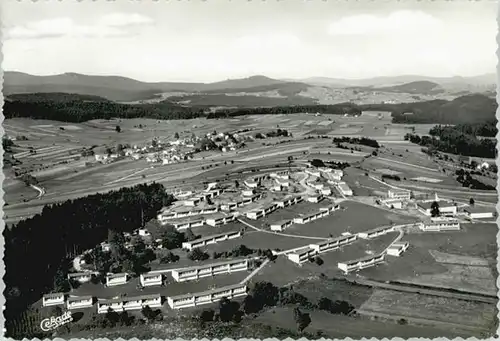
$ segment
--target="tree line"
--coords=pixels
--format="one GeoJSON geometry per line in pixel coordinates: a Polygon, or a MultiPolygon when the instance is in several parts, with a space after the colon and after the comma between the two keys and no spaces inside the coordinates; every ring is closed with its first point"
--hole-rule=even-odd
{"type": "Polygon", "coordinates": [[[421,136],[409,133],[405,135],[404,139],[424,147],[428,148],[430,153],[431,153],[435,150],[442,152],[466,156],[473,156],[487,158],[496,158],[496,141],[493,139],[479,139],[474,135],[466,133],[464,131],[474,131],[474,125],[469,126],[469,125],[464,124],[457,126],[437,126],[431,129],[430,132],[431,136],[421,136]]]}
{"type": "Polygon", "coordinates": [[[44,207],[41,213],[18,223],[10,229],[4,229],[5,247],[4,262],[7,270],[4,278],[5,286],[6,308],[5,312],[7,333],[12,321],[18,316],[31,304],[39,299],[45,293],[50,292],[67,281],[66,277],[72,258],[106,240],[110,229],[118,233],[131,232],[141,226],[142,222],[153,218],[162,207],[171,203],[175,199],[167,193],[162,185],[153,183],[149,185],[143,184],[102,194],[97,194],[44,207]]]}

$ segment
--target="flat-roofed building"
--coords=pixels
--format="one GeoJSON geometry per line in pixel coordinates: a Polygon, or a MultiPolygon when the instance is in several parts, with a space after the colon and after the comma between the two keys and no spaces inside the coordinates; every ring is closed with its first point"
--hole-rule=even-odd
{"type": "Polygon", "coordinates": [[[172,270],[171,274],[175,281],[180,282],[188,281],[192,280],[196,280],[203,277],[212,276],[229,273],[240,271],[245,271],[249,269],[250,263],[248,259],[235,259],[226,261],[208,264],[201,265],[192,267],[188,267],[180,269],[176,269],[172,270]]]}
{"type": "Polygon", "coordinates": [[[389,208],[400,209],[404,208],[403,207],[403,201],[400,199],[386,199],[381,201],[383,205],[389,208]]]}
{"type": "Polygon", "coordinates": [[[314,244],[310,244],[309,247],[314,250],[318,253],[322,253],[330,251],[335,250],[343,246],[351,244],[357,240],[357,235],[347,235],[343,236],[332,238],[314,244]]]}
{"type": "Polygon", "coordinates": [[[270,229],[273,231],[282,231],[289,227],[293,224],[293,221],[290,219],[286,220],[282,220],[277,222],[275,222],[270,225],[270,229]]]}
{"type": "Polygon", "coordinates": [[[342,182],[338,182],[337,185],[338,190],[345,196],[352,196],[353,194],[352,189],[346,184],[348,183],[342,182]]]}
{"type": "Polygon", "coordinates": [[[238,238],[242,236],[242,231],[232,231],[230,232],[222,233],[208,236],[197,239],[191,241],[183,242],[182,244],[182,248],[190,251],[196,248],[203,247],[207,245],[213,244],[227,240],[238,238]]]}
{"type": "Polygon", "coordinates": [[[318,194],[314,195],[308,196],[307,201],[308,201],[312,203],[317,203],[321,202],[324,198],[325,197],[321,194],[318,194]]]}
{"type": "Polygon", "coordinates": [[[167,302],[171,309],[180,309],[218,302],[224,297],[231,299],[247,295],[247,288],[246,284],[236,284],[232,285],[201,292],[167,297],[167,302]]]}
{"type": "Polygon", "coordinates": [[[142,287],[159,286],[163,285],[163,277],[161,273],[144,273],[140,275],[140,283],[142,287]]]}
{"type": "Polygon", "coordinates": [[[89,308],[93,306],[93,297],[91,296],[69,296],[67,300],[67,308],[68,310],[89,308]]]}
{"type": "Polygon", "coordinates": [[[275,178],[276,183],[281,186],[284,187],[289,187],[290,185],[290,184],[289,180],[287,180],[279,178],[275,178]]]}
{"type": "Polygon", "coordinates": [[[73,280],[82,283],[88,282],[98,273],[92,272],[78,272],[76,273],[68,273],[68,278],[70,281],[73,280]]]}
{"type": "Polygon", "coordinates": [[[338,268],[342,270],[347,273],[354,271],[358,271],[366,268],[376,266],[384,261],[384,254],[377,255],[372,255],[354,260],[347,261],[338,263],[338,268]]]}
{"type": "MultiPolygon", "coordinates": [[[[457,206],[454,204],[450,202],[444,201],[435,201],[438,203],[439,207],[439,211],[441,215],[448,216],[453,216],[457,214],[457,206]]],[[[429,201],[424,201],[426,202],[419,202],[417,205],[417,209],[422,213],[427,216],[431,216],[433,202],[429,201]]]]}
{"type": "Polygon", "coordinates": [[[242,191],[242,195],[245,196],[250,197],[254,195],[255,194],[255,190],[253,189],[245,189],[243,190],[242,191]]]}
{"type": "Polygon", "coordinates": [[[42,305],[43,307],[57,305],[63,305],[65,301],[65,294],[63,293],[49,293],[51,294],[47,294],[43,295],[42,300],[42,305]]]}
{"type": "Polygon", "coordinates": [[[411,195],[410,191],[404,190],[388,190],[388,198],[391,199],[410,200],[411,195]]]}
{"type": "Polygon", "coordinates": [[[134,310],[140,310],[148,305],[151,308],[161,308],[162,304],[161,295],[159,294],[152,294],[150,295],[144,295],[132,297],[122,297],[114,299],[102,299],[98,300],[97,305],[99,314],[106,313],[111,309],[112,311],[119,312],[134,310]]]}
{"type": "Polygon", "coordinates": [[[399,256],[408,249],[409,245],[409,243],[407,242],[395,242],[388,247],[386,251],[387,254],[393,256],[399,256]]]}
{"type": "Polygon", "coordinates": [[[285,171],[281,171],[270,173],[270,177],[272,178],[276,178],[280,179],[287,180],[290,178],[289,171],[287,170],[285,171]]]}
{"type": "Polygon", "coordinates": [[[321,218],[325,217],[329,215],[330,211],[328,210],[323,209],[323,210],[320,209],[319,211],[302,215],[293,219],[293,222],[299,224],[305,224],[321,218]]]}
{"type": "Polygon", "coordinates": [[[317,253],[315,250],[309,247],[304,247],[306,248],[302,249],[289,253],[286,254],[287,258],[291,261],[295,263],[300,265],[306,262],[311,258],[315,256],[317,253]]]}
{"type": "Polygon", "coordinates": [[[205,218],[186,218],[188,219],[183,219],[171,221],[168,223],[171,225],[177,230],[183,230],[194,227],[200,227],[204,225],[205,223],[205,218]]]}
{"type": "Polygon", "coordinates": [[[130,276],[126,273],[119,273],[113,274],[111,273],[106,275],[106,286],[110,287],[113,286],[121,285],[126,284],[130,276]]]}
{"type": "Polygon", "coordinates": [[[185,199],[183,202],[185,206],[195,206],[199,204],[202,200],[200,199],[202,198],[196,197],[193,198],[185,199]]]}
{"type": "Polygon", "coordinates": [[[457,219],[442,217],[435,217],[423,222],[419,227],[422,231],[455,231],[460,230],[460,223],[457,219]]]}
{"type": "Polygon", "coordinates": [[[379,227],[366,231],[365,231],[358,233],[358,236],[363,239],[369,239],[378,237],[394,231],[395,230],[394,226],[381,226],[383,227],[379,227]]]}
{"type": "Polygon", "coordinates": [[[464,209],[467,218],[472,219],[483,219],[494,218],[496,214],[496,212],[495,208],[488,208],[484,207],[472,206],[473,207],[468,207],[464,209]]]}
{"type": "Polygon", "coordinates": [[[207,225],[214,226],[214,227],[217,226],[224,225],[235,220],[235,215],[231,214],[225,215],[221,214],[214,217],[207,218],[205,222],[206,222],[207,225]]]}

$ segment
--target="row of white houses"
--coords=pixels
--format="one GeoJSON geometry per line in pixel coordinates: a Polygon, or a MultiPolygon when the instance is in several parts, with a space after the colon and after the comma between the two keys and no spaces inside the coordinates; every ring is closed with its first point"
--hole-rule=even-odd
{"type": "Polygon", "coordinates": [[[174,280],[178,282],[182,282],[194,280],[205,277],[209,277],[224,274],[248,270],[251,265],[250,259],[233,259],[228,261],[206,264],[192,267],[188,267],[179,269],[175,269],[170,272],[174,280]]]}
{"type": "Polygon", "coordinates": [[[195,206],[208,199],[212,199],[218,196],[224,192],[224,190],[220,188],[214,188],[216,189],[211,189],[206,191],[195,197],[190,198],[186,199],[183,201],[184,205],[189,206],[195,206]]]}
{"type": "Polygon", "coordinates": [[[106,313],[111,309],[116,312],[120,312],[132,310],[140,310],[148,305],[151,308],[160,308],[162,305],[162,299],[160,294],[151,294],[149,295],[144,295],[133,297],[123,297],[112,299],[98,299],[97,304],[97,310],[99,314],[106,313]]]}
{"type": "Polygon", "coordinates": [[[390,199],[409,200],[410,200],[411,196],[411,192],[406,190],[388,190],[388,198],[390,199]]]}
{"type": "Polygon", "coordinates": [[[177,230],[184,230],[190,228],[203,226],[205,224],[212,226],[218,226],[226,224],[235,220],[236,218],[236,214],[227,214],[217,213],[212,216],[208,217],[197,217],[190,219],[183,219],[178,221],[172,220],[174,221],[168,221],[167,223],[173,226],[177,230]]]}
{"type": "Polygon", "coordinates": [[[167,220],[182,218],[195,216],[200,215],[205,215],[217,213],[219,211],[219,207],[215,206],[210,206],[212,207],[198,208],[187,209],[185,210],[165,211],[158,214],[157,217],[158,221],[163,225],[167,224],[170,222],[167,220]]]}
{"type": "Polygon", "coordinates": [[[282,231],[289,227],[295,223],[300,224],[304,224],[315,220],[329,215],[332,212],[338,209],[340,205],[330,205],[332,206],[320,208],[318,212],[307,214],[304,216],[300,216],[292,219],[288,219],[275,222],[270,225],[270,229],[273,231],[282,231]]]}
{"type": "Polygon", "coordinates": [[[338,268],[346,273],[361,270],[370,267],[375,266],[383,262],[385,257],[384,253],[376,255],[372,255],[365,257],[357,259],[338,263],[338,268]]]}
{"type": "Polygon", "coordinates": [[[434,231],[432,232],[441,231],[455,231],[460,230],[460,223],[457,219],[442,217],[435,217],[431,218],[427,221],[419,223],[418,226],[422,231],[434,231]]]}
{"type": "Polygon", "coordinates": [[[167,297],[167,302],[171,309],[179,309],[198,306],[200,305],[213,303],[219,301],[224,297],[230,299],[247,295],[247,288],[246,284],[236,284],[202,292],[185,294],[176,296],[167,297]]]}
{"type": "MultiPolygon", "coordinates": [[[[261,199],[263,195],[261,194],[252,194],[252,195],[242,199],[242,200],[233,201],[229,202],[225,202],[220,204],[220,209],[223,211],[231,211],[235,209],[252,203],[257,201],[261,199]]],[[[245,196],[245,191],[242,192],[243,196],[245,196]]]]}
{"type": "Polygon", "coordinates": [[[360,238],[365,239],[370,239],[378,237],[386,234],[395,231],[395,226],[381,226],[383,227],[379,227],[366,231],[360,232],[357,234],[360,238]]]}
{"type": "Polygon", "coordinates": [[[262,208],[253,210],[246,213],[246,217],[253,220],[256,220],[266,216],[277,210],[279,208],[277,204],[276,203],[272,203],[262,208]]]}
{"type": "Polygon", "coordinates": [[[223,241],[238,238],[242,236],[242,231],[232,231],[230,232],[222,233],[208,236],[197,239],[191,241],[183,242],[182,244],[182,248],[190,251],[196,248],[203,247],[207,245],[214,244],[223,241]]]}
{"type": "Polygon", "coordinates": [[[302,249],[289,253],[286,255],[289,260],[297,264],[302,264],[307,261],[311,258],[319,254],[335,250],[343,246],[351,244],[357,240],[357,235],[347,235],[334,238],[327,239],[318,243],[308,245],[302,249]]]}
{"type": "Polygon", "coordinates": [[[270,172],[270,177],[273,178],[278,179],[289,180],[290,178],[290,172],[287,170],[282,170],[284,171],[279,171],[271,173],[270,172]]]}
{"type": "Polygon", "coordinates": [[[59,305],[65,305],[68,310],[78,309],[82,309],[92,307],[93,303],[93,296],[68,296],[64,293],[51,293],[43,295],[42,300],[42,305],[43,307],[59,305]]]}

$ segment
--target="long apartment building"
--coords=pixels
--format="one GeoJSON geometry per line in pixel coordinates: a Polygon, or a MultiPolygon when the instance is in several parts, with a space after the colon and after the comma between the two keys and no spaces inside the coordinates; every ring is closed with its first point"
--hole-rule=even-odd
{"type": "Polygon", "coordinates": [[[283,220],[270,224],[270,229],[273,231],[282,231],[291,226],[292,224],[293,226],[293,219],[289,219],[287,220],[283,220]]]}
{"type": "Polygon", "coordinates": [[[334,250],[346,245],[351,244],[357,240],[357,235],[345,235],[347,236],[342,236],[328,239],[314,244],[310,244],[309,247],[319,254],[334,250]]]}
{"type": "Polygon", "coordinates": [[[123,285],[127,283],[129,278],[129,277],[128,273],[108,273],[106,277],[106,286],[110,287],[112,286],[123,285]]]}
{"type": "Polygon", "coordinates": [[[197,293],[174,296],[167,297],[167,302],[171,309],[180,309],[202,305],[209,304],[219,301],[224,297],[231,299],[247,295],[247,288],[246,284],[236,284],[206,291],[197,293]]]}
{"type": "Polygon", "coordinates": [[[316,195],[312,195],[308,196],[307,201],[313,203],[317,203],[321,202],[324,198],[325,197],[321,194],[314,194],[316,195]]]}
{"type": "Polygon", "coordinates": [[[120,312],[132,310],[140,310],[148,305],[151,308],[160,308],[162,305],[161,294],[152,294],[150,295],[144,295],[133,297],[124,297],[113,299],[101,299],[97,301],[97,310],[99,314],[106,313],[110,309],[116,312],[120,312]]]}
{"type": "Polygon", "coordinates": [[[265,216],[270,214],[278,209],[278,204],[274,203],[263,208],[257,209],[246,213],[246,217],[250,219],[255,220],[259,219],[265,216]]]}
{"type": "Polygon", "coordinates": [[[160,273],[145,273],[140,275],[140,283],[142,287],[161,286],[163,283],[163,275],[160,273]]]}
{"type": "Polygon", "coordinates": [[[199,218],[186,219],[182,219],[178,221],[169,221],[169,224],[173,226],[176,230],[183,230],[194,227],[200,227],[204,225],[206,221],[205,218],[203,218],[197,217],[199,218]]]}
{"type": "Polygon", "coordinates": [[[176,219],[190,217],[200,215],[206,215],[216,213],[220,210],[216,205],[211,207],[199,208],[189,208],[182,210],[183,209],[169,211],[165,211],[158,214],[157,217],[158,221],[163,225],[168,224],[170,219],[176,219]]]}
{"type": "Polygon", "coordinates": [[[303,200],[302,196],[295,196],[283,199],[282,199],[275,201],[275,203],[279,208],[283,208],[297,204],[303,201],[303,200]]]}
{"type": "Polygon", "coordinates": [[[346,273],[357,271],[370,267],[376,266],[384,261],[384,254],[380,254],[378,255],[374,255],[361,258],[344,262],[338,262],[338,268],[342,270],[346,273]]]}
{"type": "Polygon", "coordinates": [[[460,230],[460,222],[456,219],[452,219],[444,217],[435,217],[437,218],[432,218],[419,224],[419,228],[423,231],[455,231],[460,230]]]}
{"type": "Polygon", "coordinates": [[[184,242],[182,244],[182,248],[190,251],[196,248],[203,247],[207,245],[213,244],[224,241],[233,239],[238,238],[242,236],[242,231],[233,231],[204,237],[190,241],[184,242]]]}
{"type": "Polygon", "coordinates": [[[224,225],[235,220],[237,215],[233,214],[228,214],[226,215],[222,214],[218,214],[218,215],[208,218],[205,221],[206,224],[214,227],[222,225],[224,225]]]}
{"type": "Polygon", "coordinates": [[[251,196],[245,197],[241,200],[225,202],[220,204],[220,207],[222,211],[231,211],[237,208],[250,204],[259,200],[262,198],[262,194],[256,194],[251,196]]]}
{"type": "Polygon", "coordinates": [[[328,216],[331,212],[327,210],[320,210],[317,212],[315,212],[302,215],[303,216],[295,217],[292,221],[297,224],[306,224],[315,220],[328,216]]]}
{"type": "Polygon", "coordinates": [[[72,296],[68,298],[66,303],[68,311],[69,310],[78,309],[83,309],[92,307],[93,305],[94,300],[92,296],[72,296]]]}
{"type": "Polygon", "coordinates": [[[390,199],[409,200],[410,200],[411,195],[410,191],[404,190],[388,190],[388,198],[390,199]]]}
{"type": "Polygon", "coordinates": [[[234,259],[226,261],[208,264],[201,265],[192,267],[188,267],[180,269],[176,269],[172,270],[171,274],[175,281],[180,282],[188,281],[210,276],[214,276],[224,274],[248,270],[250,266],[250,261],[247,259],[234,259]]]}
{"type": "Polygon", "coordinates": [[[288,253],[286,255],[289,260],[295,263],[300,265],[306,262],[311,258],[315,256],[317,253],[315,250],[309,247],[305,247],[305,248],[288,253]]]}
{"type": "Polygon", "coordinates": [[[395,256],[397,257],[399,256],[407,250],[409,246],[409,243],[407,242],[398,242],[400,241],[392,243],[386,250],[387,255],[395,256]]]}
{"type": "Polygon", "coordinates": [[[358,233],[358,236],[363,239],[370,239],[378,237],[386,234],[395,231],[395,227],[393,226],[381,226],[383,227],[378,227],[370,230],[358,233]]]}
{"type": "Polygon", "coordinates": [[[47,294],[43,295],[42,300],[42,306],[44,307],[56,305],[63,305],[65,302],[65,294],[63,293],[49,293],[51,294],[47,294]]]}

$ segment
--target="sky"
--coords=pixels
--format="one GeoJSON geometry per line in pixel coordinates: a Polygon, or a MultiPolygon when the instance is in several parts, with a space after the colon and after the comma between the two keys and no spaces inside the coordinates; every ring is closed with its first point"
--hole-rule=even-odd
{"type": "Polygon", "coordinates": [[[317,77],[357,79],[381,76],[420,75],[440,77],[477,75],[495,72],[497,63],[496,46],[498,3],[493,0],[471,1],[462,0],[448,1],[347,1],[293,0],[253,1],[224,0],[142,1],[36,1],[3,0],[2,4],[3,70],[45,75],[72,72],[97,75],[119,75],[145,81],[163,81],[210,82],[259,75],[282,79],[317,77]]]}

